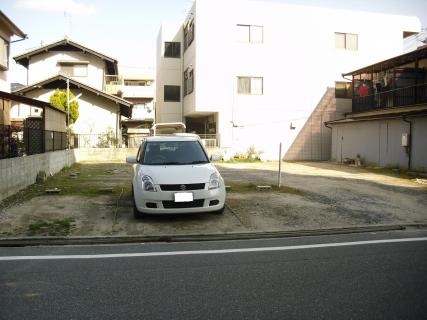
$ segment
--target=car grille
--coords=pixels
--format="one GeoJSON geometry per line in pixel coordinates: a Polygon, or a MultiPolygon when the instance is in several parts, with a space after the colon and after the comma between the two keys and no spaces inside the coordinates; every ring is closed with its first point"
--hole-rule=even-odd
{"type": "Polygon", "coordinates": [[[178,191],[197,190],[201,190],[205,188],[205,183],[195,183],[193,184],[161,184],[160,187],[162,191],[178,191]]]}
{"type": "Polygon", "coordinates": [[[166,209],[173,209],[186,208],[190,208],[203,207],[204,203],[204,199],[200,199],[189,202],[182,202],[166,201],[162,201],[163,207],[166,209]]]}

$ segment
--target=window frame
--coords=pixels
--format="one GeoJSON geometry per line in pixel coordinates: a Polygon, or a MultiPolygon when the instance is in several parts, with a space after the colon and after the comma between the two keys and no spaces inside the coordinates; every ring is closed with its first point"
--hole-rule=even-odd
{"type": "Polygon", "coordinates": [[[184,52],[190,47],[194,40],[194,29],[195,31],[194,23],[194,19],[191,19],[186,25],[184,28],[184,52]]]}
{"type": "Polygon", "coordinates": [[[264,77],[256,76],[237,76],[237,94],[240,95],[253,95],[260,96],[264,95],[264,77]],[[249,79],[249,91],[248,93],[244,92],[240,92],[240,90],[239,81],[242,79],[249,79]],[[253,87],[252,82],[255,79],[261,79],[261,93],[255,93],[253,92],[252,87],[253,87]]]}
{"type": "Polygon", "coordinates": [[[353,87],[352,89],[353,83],[350,81],[335,81],[335,98],[342,99],[351,99],[353,96],[353,87]],[[339,87],[342,86],[342,88],[339,87]]]}
{"type": "Polygon", "coordinates": [[[184,72],[183,79],[184,77],[184,84],[183,89],[184,87],[183,95],[184,97],[190,94],[194,91],[194,69],[192,68],[187,68],[184,72]],[[191,92],[189,89],[189,83],[191,83],[191,92]]]}
{"type": "Polygon", "coordinates": [[[248,32],[247,36],[247,40],[242,40],[238,39],[237,42],[243,43],[247,43],[258,44],[264,43],[264,26],[260,25],[239,24],[238,24],[236,24],[236,27],[239,28],[243,27],[247,28],[247,32],[248,32]],[[255,28],[260,28],[261,30],[261,41],[254,41],[252,38],[252,29],[254,29],[255,28]]]}
{"type": "Polygon", "coordinates": [[[163,101],[166,102],[181,102],[181,86],[179,85],[164,85],[163,96],[163,101]],[[179,95],[178,100],[166,99],[166,89],[167,87],[172,88],[172,87],[176,87],[180,88],[178,90],[179,95]]]}
{"type": "MultiPolygon", "coordinates": [[[[7,71],[9,68],[9,62],[10,46],[10,42],[9,40],[4,38],[0,36],[0,39],[4,42],[5,50],[5,60],[6,64],[4,65],[2,61],[0,61],[0,70],[7,71]]],[[[2,48],[1,47],[0,50],[3,50],[3,46],[2,48]]]]}
{"type": "Polygon", "coordinates": [[[358,51],[359,49],[359,47],[358,34],[354,33],[336,32],[334,33],[335,39],[335,49],[339,50],[354,51],[358,51]],[[337,35],[343,35],[344,37],[344,45],[342,48],[337,46],[337,35]],[[350,48],[349,45],[350,42],[348,38],[350,37],[348,36],[355,36],[356,38],[355,44],[355,48],[350,48]]]}
{"type": "Polygon", "coordinates": [[[181,57],[181,42],[173,41],[165,41],[164,44],[164,55],[163,53],[164,58],[171,58],[180,59],[181,57]],[[170,44],[172,49],[171,50],[171,55],[167,55],[167,44],[170,44]],[[178,48],[177,50],[175,46],[179,47],[178,48]],[[174,52],[177,55],[173,55],[174,52]],[[177,53],[174,51],[178,51],[177,53]]]}

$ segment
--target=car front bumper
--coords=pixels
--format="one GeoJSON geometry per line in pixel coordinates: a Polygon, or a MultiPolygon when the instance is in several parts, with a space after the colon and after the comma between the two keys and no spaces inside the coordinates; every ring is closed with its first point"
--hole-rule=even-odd
{"type": "MultiPolygon", "coordinates": [[[[225,187],[223,186],[217,189],[207,190],[208,189],[187,191],[193,193],[193,201],[188,203],[184,202],[174,202],[174,194],[180,192],[176,191],[171,191],[143,192],[141,188],[134,188],[134,197],[136,206],[139,212],[150,214],[178,214],[202,212],[210,212],[219,210],[223,208],[225,203],[225,187]]],[[[157,190],[160,190],[159,186],[156,186],[157,190]]]]}

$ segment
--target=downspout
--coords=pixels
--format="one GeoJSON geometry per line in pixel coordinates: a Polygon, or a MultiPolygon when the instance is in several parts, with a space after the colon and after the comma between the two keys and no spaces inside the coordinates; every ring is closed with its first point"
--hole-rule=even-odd
{"type": "Polygon", "coordinates": [[[401,117],[403,121],[409,123],[409,135],[407,143],[409,145],[405,148],[406,150],[407,155],[408,153],[408,170],[412,169],[411,168],[411,164],[412,142],[412,122],[408,120],[406,116],[405,115],[401,117]]]}

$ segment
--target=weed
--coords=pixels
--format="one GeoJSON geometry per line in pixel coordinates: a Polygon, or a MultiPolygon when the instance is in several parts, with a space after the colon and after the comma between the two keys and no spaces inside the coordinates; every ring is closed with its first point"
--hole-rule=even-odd
{"type": "Polygon", "coordinates": [[[32,236],[64,236],[68,235],[75,226],[74,222],[76,221],[72,218],[64,218],[66,219],[43,220],[38,220],[28,226],[27,235],[32,236]]]}

